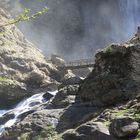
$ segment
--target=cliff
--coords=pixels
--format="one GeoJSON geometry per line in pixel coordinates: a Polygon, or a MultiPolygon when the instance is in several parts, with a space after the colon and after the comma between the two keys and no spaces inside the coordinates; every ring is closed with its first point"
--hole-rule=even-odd
{"type": "Polygon", "coordinates": [[[90,102],[98,106],[114,105],[131,99],[137,95],[139,94],[140,86],[140,75],[139,77],[140,61],[139,55],[140,49],[140,40],[138,35],[131,40],[127,42],[124,44],[113,44],[104,49],[100,50],[95,56],[95,63],[94,68],[92,72],[85,80],[81,86],[79,92],[79,100],[82,100],[82,102],[90,102]]]}
{"type": "Polygon", "coordinates": [[[24,98],[34,94],[33,89],[42,88],[47,88],[52,82],[57,84],[57,81],[59,76],[58,71],[54,65],[50,62],[47,61],[47,60],[40,50],[37,49],[33,44],[28,41],[15,25],[3,26],[4,25],[10,21],[11,21],[11,19],[10,15],[1,9],[0,10],[0,62],[0,103],[1,101],[0,107],[9,107],[9,106],[14,104],[18,101],[24,98]]]}

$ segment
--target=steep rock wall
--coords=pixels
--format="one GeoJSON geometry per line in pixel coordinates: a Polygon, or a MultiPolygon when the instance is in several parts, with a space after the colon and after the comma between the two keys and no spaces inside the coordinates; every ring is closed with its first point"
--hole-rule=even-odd
{"type": "Polygon", "coordinates": [[[113,105],[130,99],[134,97],[139,93],[140,87],[140,71],[139,73],[140,65],[140,43],[139,36],[137,36],[124,44],[113,44],[106,48],[101,50],[97,53],[95,57],[96,57],[94,68],[92,72],[86,79],[81,86],[79,90],[79,94],[77,98],[78,99],[84,102],[90,102],[98,106],[113,105]]]}

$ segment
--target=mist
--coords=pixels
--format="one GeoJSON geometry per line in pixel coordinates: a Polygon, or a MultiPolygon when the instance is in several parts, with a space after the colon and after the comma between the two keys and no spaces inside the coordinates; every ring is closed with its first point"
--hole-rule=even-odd
{"type": "MultiPolygon", "coordinates": [[[[93,58],[95,53],[97,49],[103,48],[112,43],[120,43],[125,41],[132,37],[136,31],[136,29],[140,22],[140,15],[139,17],[140,9],[140,0],[99,0],[40,0],[21,0],[18,2],[17,0],[13,0],[8,2],[9,6],[7,9],[11,11],[12,15],[18,14],[23,10],[23,6],[29,8],[34,12],[41,9],[46,6],[49,8],[49,12],[33,21],[24,22],[17,25],[25,35],[27,39],[28,39],[38,47],[48,58],[52,54],[57,54],[66,59],[66,60],[81,59],[93,58]]],[[[0,0],[0,5],[2,2],[0,0]]]]}

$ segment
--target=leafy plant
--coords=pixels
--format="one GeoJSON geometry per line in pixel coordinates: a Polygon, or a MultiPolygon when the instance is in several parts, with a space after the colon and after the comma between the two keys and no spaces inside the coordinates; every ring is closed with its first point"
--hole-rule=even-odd
{"type": "Polygon", "coordinates": [[[31,14],[31,10],[26,8],[25,8],[23,12],[16,17],[10,21],[9,21],[6,23],[2,25],[0,25],[0,28],[3,27],[18,23],[25,21],[33,20],[40,16],[41,15],[45,14],[49,9],[47,8],[49,7],[44,7],[42,10],[38,11],[33,14],[31,14]]]}

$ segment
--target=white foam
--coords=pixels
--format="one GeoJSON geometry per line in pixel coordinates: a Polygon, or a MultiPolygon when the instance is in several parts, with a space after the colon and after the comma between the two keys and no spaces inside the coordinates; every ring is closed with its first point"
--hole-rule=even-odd
{"type": "MultiPolygon", "coordinates": [[[[15,118],[13,119],[8,120],[5,124],[0,126],[0,135],[2,134],[5,129],[5,128],[13,126],[16,122],[19,115],[20,115],[26,112],[31,110],[33,107],[38,106],[45,102],[46,102],[43,97],[43,95],[46,93],[41,93],[34,95],[26,99],[25,99],[18,104],[14,109],[8,110],[0,110],[0,117],[1,117],[5,114],[9,112],[13,112],[15,116],[15,118]],[[35,104],[31,106],[31,103],[35,103],[35,104]]],[[[49,91],[49,93],[53,95],[53,96],[57,94],[56,93],[59,91],[49,91]]]]}
{"type": "Polygon", "coordinates": [[[49,91],[47,92],[54,96],[56,95],[57,92],[58,94],[58,90],[54,90],[56,91],[49,91]]]}

